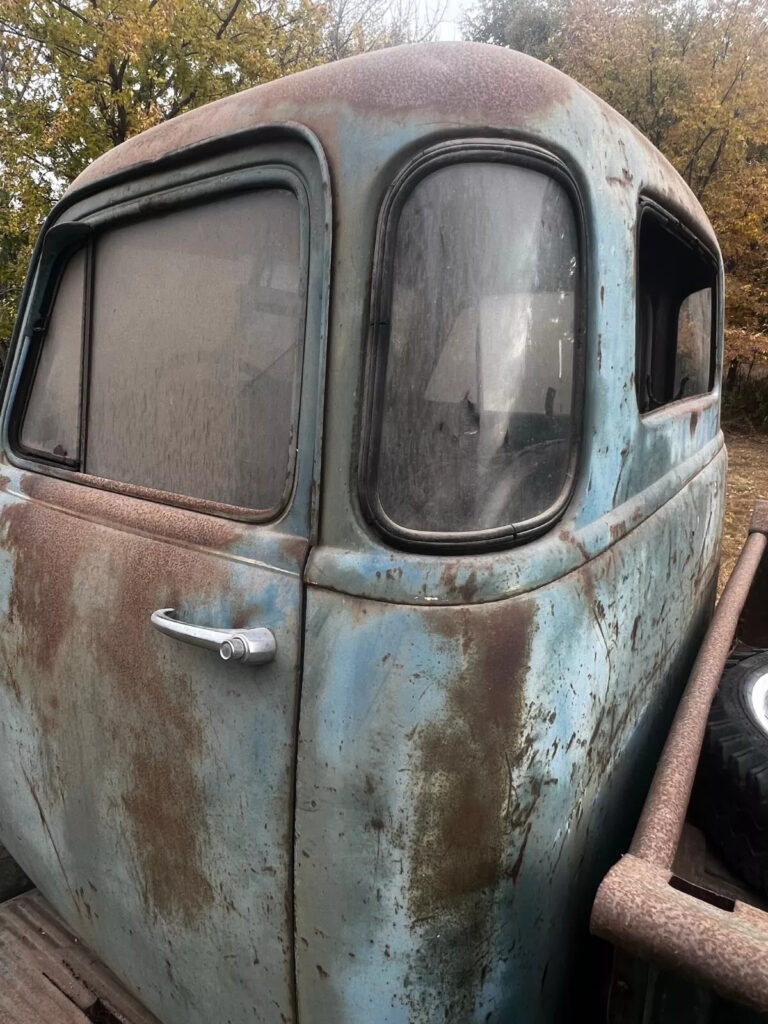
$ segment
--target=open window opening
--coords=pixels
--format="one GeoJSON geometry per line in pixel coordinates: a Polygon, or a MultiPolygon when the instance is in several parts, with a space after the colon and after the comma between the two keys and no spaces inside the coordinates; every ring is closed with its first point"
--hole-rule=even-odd
{"type": "Polygon", "coordinates": [[[713,388],[715,363],[714,350],[717,294],[717,262],[707,248],[677,220],[650,201],[643,201],[640,217],[638,264],[636,386],[638,405],[641,413],[649,412],[675,401],[707,393],[713,388]]]}

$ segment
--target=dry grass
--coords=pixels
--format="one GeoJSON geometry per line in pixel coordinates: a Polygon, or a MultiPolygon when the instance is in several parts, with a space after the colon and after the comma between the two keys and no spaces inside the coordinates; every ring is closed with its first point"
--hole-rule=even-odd
{"type": "Polygon", "coordinates": [[[752,510],[757,499],[768,498],[768,436],[757,434],[742,434],[727,432],[726,437],[729,461],[726,494],[726,506],[720,579],[720,589],[726,582],[745,540],[752,510]]]}

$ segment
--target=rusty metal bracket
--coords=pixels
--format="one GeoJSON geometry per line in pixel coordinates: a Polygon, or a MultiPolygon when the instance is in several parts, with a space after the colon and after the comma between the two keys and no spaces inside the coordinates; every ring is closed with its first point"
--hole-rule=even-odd
{"type": "Polygon", "coordinates": [[[768,1009],[768,913],[736,899],[732,907],[716,906],[670,884],[673,878],[672,865],[680,841],[710,708],[730,649],[735,630],[768,541],[768,502],[757,503],[748,536],[721,598],[698,655],[672,725],[629,851],[608,873],[599,888],[592,909],[591,932],[622,948],[694,979],[722,994],[765,1013],[768,1009]]]}

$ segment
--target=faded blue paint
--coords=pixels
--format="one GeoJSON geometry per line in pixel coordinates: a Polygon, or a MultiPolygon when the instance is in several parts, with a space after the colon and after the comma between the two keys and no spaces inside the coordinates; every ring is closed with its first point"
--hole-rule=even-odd
{"type": "MultiPolygon", "coordinates": [[[[584,1012],[590,902],[602,875],[627,844],[667,723],[712,608],[723,510],[725,458],[719,424],[719,382],[713,393],[639,417],[635,393],[635,237],[639,192],[653,194],[713,243],[711,229],[692,195],[644,139],[593,96],[573,85],[558,103],[531,105],[525,116],[403,112],[396,118],[383,102],[364,111],[320,98],[301,112],[333,152],[337,214],[326,440],[321,543],[310,553],[296,809],[296,956],[301,1022],[500,1021],[552,1022],[584,1012]],[[356,495],[361,367],[368,327],[368,278],[360,274],[360,253],[372,254],[380,197],[413,153],[461,132],[476,138],[503,136],[540,145],[563,159],[579,183],[586,216],[589,253],[584,418],[578,480],[562,522],[538,541],[505,551],[457,557],[394,550],[383,544],[364,522],[356,495]],[[478,640],[503,649],[494,685],[518,709],[500,724],[491,713],[463,722],[473,692],[481,708],[492,669],[476,660],[478,640]],[[449,807],[467,798],[467,788],[475,794],[464,811],[475,842],[463,844],[449,807]],[[459,850],[469,875],[450,893],[451,857],[459,850]],[[525,652],[525,666],[503,671],[525,652]]],[[[456,74],[455,47],[429,53],[456,74]]],[[[468,95],[481,90],[474,68],[461,66],[468,95]]]]}

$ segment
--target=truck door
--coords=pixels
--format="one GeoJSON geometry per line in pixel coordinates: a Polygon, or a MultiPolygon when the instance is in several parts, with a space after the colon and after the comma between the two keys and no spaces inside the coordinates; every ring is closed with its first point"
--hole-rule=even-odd
{"type": "Polygon", "coordinates": [[[122,184],[70,203],[47,233],[25,310],[4,412],[5,448],[0,508],[0,839],[78,934],[166,1024],[294,1020],[292,889],[293,785],[301,659],[303,564],[312,540],[329,248],[321,166],[310,145],[294,139],[202,158],[122,184]]]}

